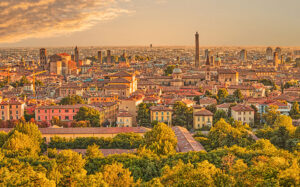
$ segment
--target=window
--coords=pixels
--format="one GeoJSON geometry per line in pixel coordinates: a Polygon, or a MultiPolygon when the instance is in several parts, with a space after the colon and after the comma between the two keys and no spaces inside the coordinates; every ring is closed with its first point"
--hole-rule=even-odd
{"type": "Polygon", "coordinates": [[[52,110],[52,113],[54,113],[54,110],[52,110]]]}
{"type": "Polygon", "coordinates": [[[156,116],[156,121],[158,121],[158,116],[156,116]]]}
{"type": "Polygon", "coordinates": [[[202,117],[202,121],[204,122],[205,121],[205,117],[203,115],[202,117]]]}
{"type": "Polygon", "coordinates": [[[198,121],[200,121],[200,117],[198,117],[198,121]]]}
{"type": "Polygon", "coordinates": [[[16,114],[18,114],[18,111],[16,111],[16,114]]]}
{"type": "Polygon", "coordinates": [[[59,113],[61,113],[61,110],[59,108],[59,113]]]}
{"type": "Polygon", "coordinates": [[[47,110],[45,110],[45,113],[47,113],[47,110]]]}
{"type": "Polygon", "coordinates": [[[1,106],[1,109],[4,109],[4,106],[1,106]]]}
{"type": "Polygon", "coordinates": [[[156,112],[156,115],[158,115],[158,112],[156,112]]]}
{"type": "Polygon", "coordinates": [[[169,112],[167,112],[167,115],[169,115],[169,112]]]}
{"type": "Polygon", "coordinates": [[[47,120],[47,116],[45,116],[45,120],[47,120]]]}
{"type": "Polygon", "coordinates": [[[12,111],[10,111],[10,114],[12,114],[12,111]]]}
{"type": "Polygon", "coordinates": [[[2,115],[4,115],[4,111],[2,111],[2,115]]]}
{"type": "Polygon", "coordinates": [[[38,110],[38,113],[40,113],[40,110],[38,110]]]}
{"type": "Polygon", "coordinates": [[[68,111],[70,110],[65,110],[66,113],[70,112],[68,111]]]}
{"type": "Polygon", "coordinates": [[[16,108],[18,108],[18,105],[16,105],[16,108]]]}
{"type": "Polygon", "coordinates": [[[38,116],[38,120],[40,121],[40,116],[38,116]]]}
{"type": "Polygon", "coordinates": [[[161,120],[162,121],[164,121],[164,117],[162,115],[161,120]]]}
{"type": "Polygon", "coordinates": [[[69,120],[69,116],[65,116],[65,120],[69,120]]]}
{"type": "Polygon", "coordinates": [[[5,117],[3,115],[2,118],[3,122],[5,119],[5,117]]]}
{"type": "Polygon", "coordinates": [[[164,115],[164,112],[161,112],[161,115],[164,115]]]}

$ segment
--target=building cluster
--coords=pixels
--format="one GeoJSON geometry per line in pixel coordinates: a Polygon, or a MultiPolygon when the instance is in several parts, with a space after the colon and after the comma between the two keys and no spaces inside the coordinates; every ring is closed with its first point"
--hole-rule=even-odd
{"type": "Polygon", "coordinates": [[[300,100],[300,53],[298,49],[280,48],[212,48],[206,49],[200,48],[199,34],[195,33],[195,48],[165,48],[161,47],[119,48],[105,48],[45,49],[12,52],[2,48],[0,62],[2,66],[0,70],[1,88],[0,119],[4,121],[21,119],[24,115],[33,114],[35,121],[49,123],[55,117],[64,122],[71,124],[80,108],[84,106],[97,110],[101,115],[100,122],[102,126],[134,127],[140,125],[137,119],[139,106],[142,103],[154,105],[149,108],[150,120],[166,123],[171,126],[174,115],[174,105],[178,102],[182,102],[187,106],[193,108],[193,128],[198,129],[207,126],[212,126],[214,113],[206,109],[208,105],[216,105],[217,109],[223,110],[236,120],[249,124],[254,122],[255,110],[250,106],[255,106],[261,115],[266,112],[268,106],[275,105],[282,114],[288,115],[293,103],[300,100]],[[231,96],[239,89],[243,97],[243,102],[236,103],[229,101],[221,104],[207,94],[216,95],[220,89],[225,89],[231,96]],[[80,96],[86,104],[60,105],[61,99],[70,96],[80,96]],[[288,82],[293,82],[292,86],[284,87],[288,82]]]}

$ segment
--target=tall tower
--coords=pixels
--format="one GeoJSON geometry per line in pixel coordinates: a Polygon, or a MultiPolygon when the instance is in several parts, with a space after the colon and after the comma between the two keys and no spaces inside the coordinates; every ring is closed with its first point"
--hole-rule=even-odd
{"type": "Polygon", "coordinates": [[[196,32],[195,37],[195,51],[196,49],[195,54],[195,66],[198,67],[200,66],[200,55],[199,40],[199,36],[198,32],[196,32]]]}
{"type": "Polygon", "coordinates": [[[47,62],[47,50],[45,48],[41,48],[40,51],[40,64],[43,70],[44,70],[48,69],[47,62]]]}
{"type": "Polygon", "coordinates": [[[240,51],[240,60],[243,62],[247,61],[247,51],[244,49],[240,51]]]}
{"type": "Polygon", "coordinates": [[[273,53],[273,49],[270,47],[269,46],[266,50],[266,59],[268,60],[272,60],[273,56],[272,57],[273,53]]]}
{"type": "Polygon", "coordinates": [[[277,47],[275,50],[276,53],[277,51],[278,55],[278,56],[282,57],[281,56],[282,51],[280,47],[277,47]]]}
{"type": "Polygon", "coordinates": [[[276,69],[278,66],[279,58],[278,57],[278,53],[276,52],[274,52],[273,64],[276,69]]]}
{"type": "Polygon", "coordinates": [[[210,58],[210,66],[215,66],[215,58],[216,57],[212,56],[210,58]]]}
{"type": "Polygon", "coordinates": [[[107,50],[107,62],[108,64],[112,62],[111,54],[111,50],[107,50]]]}
{"type": "Polygon", "coordinates": [[[98,51],[98,63],[101,64],[102,64],[102,51],[98,51]]]}
{"type": "Polygon", "coordinates": [[[75,48],[75,61],[78,68],[79,66],[79,52],[77,46],[75,48]]]}

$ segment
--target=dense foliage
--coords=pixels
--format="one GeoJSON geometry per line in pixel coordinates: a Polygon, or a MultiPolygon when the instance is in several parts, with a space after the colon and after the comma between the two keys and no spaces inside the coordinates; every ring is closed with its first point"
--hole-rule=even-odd
{"type": "MultiPolygon", "coordinates": [[[[274,145],[268,140],[262,139],[255,141],[249,139],[248,127],[237,123],[228,123],[221,118],[210,131],[208,136],[197,134],[196,139],[207,139],[209,150],[205,151],[182,153],[176,153],[175,149],[177,141],[173,131],[165,124],[159,123],[142,138],[134,135],[122,134],[118,136],[120,143],[137,139],[142,139],[144,143],[138,148],[136,153],[115,155],[104,157],[96,144],[89,145],[85,156],[70,150],[57,151],[49,148],[46,155],[43,150],[43,141],[36,125],[32,123],[26,123],[18,124],[14,130],[9,133],[0,133],[0,186],[123,186],[127,187],[132,186],[296,186],[300,185],[299,150],[288,151],[274,145]]],[[[275,130],[286,128],[286,132],[299,140],[300,128],[291,128],[289,119],[285,117],[278,117],[271,128],[275,130]]]]}
{"type": "Polygon", "coordinates": [[[143,144],[143,139],[140,135],[132,133],[122,133],[112,138],[108,137],[106,138],[102,137],[96,138],[98,137],[85,137],[71,138],[53,137],[50,142],[49,144],[49,148],[64,149],[86,149],[91,145],[97,145],[102,149],[135,149],[139,147],[139,146],[143,144]]]}

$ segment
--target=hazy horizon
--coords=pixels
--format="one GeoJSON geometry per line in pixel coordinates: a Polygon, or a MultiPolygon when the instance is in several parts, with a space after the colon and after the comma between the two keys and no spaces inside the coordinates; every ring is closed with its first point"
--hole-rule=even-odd
{"type": "Polygon", "coordinates": [[[268,46],[293,47],[300,47],[300,25],[298,24],[300,1],[294,0],[283,1],[279,0],[257,0],[247,1],[229,0],[225,1],[219,0],[192,0],[188,1],[176,0],[93,0],[86,1],[82,0],[10,0],[3,0],[0,4],[0,47],[51,47],[90,46],[148,46],[152,44],[156,46],[194,46],[194,32],[199,31],[201,47],[264,47],[268,46]]]}

